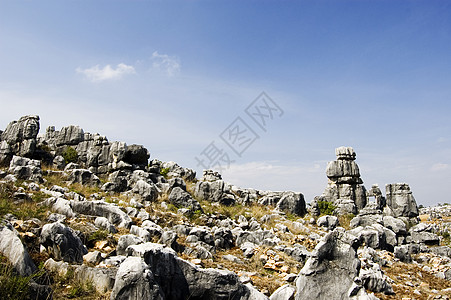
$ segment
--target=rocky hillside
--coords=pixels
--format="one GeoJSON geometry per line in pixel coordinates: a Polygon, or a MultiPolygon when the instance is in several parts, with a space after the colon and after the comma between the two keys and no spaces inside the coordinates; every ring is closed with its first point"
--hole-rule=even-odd
{"type": "Polygon", "coordinates": [[[275,300],[328,299],[449,299],[451,294],[451,251],[450,244],[451,205],[419,209],[408,184],[394,183],[385,185],[385,197],[377,184],[367,190],[361,180],[354,150],[348,146],[335,149],[336,159],[328,164],[326,171],[328,183],[324,193],[306,204],[302,193],[287,191],[279,192],[244,189],[223,181],[220,174],[206,169],[198,179],[194,171],[174,163],[150,159],[149,151],[142,146],[110,141],[104,136],[84,132],[79,126],[69,126],[57,131],[51,126],[40,136],[39,116],[26,116],[9,124],[0,135],[0,299],[269,299],[275,300]]]}

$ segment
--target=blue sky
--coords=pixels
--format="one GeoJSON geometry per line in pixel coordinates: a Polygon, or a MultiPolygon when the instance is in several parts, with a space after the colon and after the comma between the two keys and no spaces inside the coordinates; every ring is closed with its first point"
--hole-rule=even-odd
{"type": "Polygon", "coordinates": [[[328,161],[335,159],[334,149],[342,145],[355,147],[364,185],[409,182],[418,203],[426,205],[451,201],[447,187],[451,178],[451,131],[449,119],[451,107],[451,4],[447,1],[38,1],[0,1],[0,128],[26,114],[38,114],[41,118],[41,134],[49,124],[59,128],[72,124],[80,125],[85,131],[106,135],[109,139],[141,144],[149,149],[153,158],[175,161],[184,166],[202,171],[195,158],[212,142],[235,162],[223,174],[225,180],[246,187],[304,192],[307,202],[322,192],[327,183],[325,168],[328,161]],[[239,157],[221,140],[220,135],[239,116],[260,136],[239,157]],[[283,115],[270,121],[265,133],[246,115],[245,109],[263,90],[283,111],[283,115]]]}

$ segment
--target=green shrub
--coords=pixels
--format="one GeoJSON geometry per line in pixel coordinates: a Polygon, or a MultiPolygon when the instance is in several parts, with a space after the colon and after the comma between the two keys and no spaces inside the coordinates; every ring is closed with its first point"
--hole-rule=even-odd
{"type": "Polygon", "coordinates": [[[332,202],[328,201],[318,201],[318,206],[321,215],[332,215],[335,209],[337,208],[332,202]]]}
{"type": "Polygon", "coordinates": [[[6,262],[6,258],[1,257],[0,268],[0,299],[15,299],[13,300],[22,299],[29,299],[29,283],[32,277],[33,276],[29,276],[23,277],[16,274],[15,273],[12,266],[6,262]]]}
{"type": "Polygon", "coordinates": [[[67,164],[72,162],[75,163],[78,161],[78,154],[76,150],[70,146],[69,146],[63,151],[62,155],[65,160],[66,165],[67,164]]]}
{"type": "Polygon", "coordinates": [[[169,172],[169,168],[163,168],[160,170],[160,174],[165,177],[166,177],[169,172]]]}

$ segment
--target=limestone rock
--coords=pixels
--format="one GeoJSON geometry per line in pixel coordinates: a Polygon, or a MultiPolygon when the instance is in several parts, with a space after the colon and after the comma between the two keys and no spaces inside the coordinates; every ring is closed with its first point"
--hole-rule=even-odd
{"type": "Polygon", "coordinates": [[[417,217],[419,213],[418,209],[417,204],[408,184],[404,183],[398,183],[394,184],[386,184],[386,201],[387,205],[393,213],[393,217],[417,217]]]}
{"type": "Polygon", "coordinates": [[[346,233],[343,228],[338,228],[326,235],[324,239],[316,246],[314,252],[300,272],[296,284],[297,291],[295,299],[299,300],[318,299],[350,299],[356,291],[353,287],[355,278],[358,277],[360,268],[360,261],[357,256],[356,252],[358,245],[358,241],[352,236],[346,233]]]}
{"type": "Polygon", "coordinates": [[[156,282],[154,275],[148,265],[139,257],[129,257],[123,262],[122,262],[117,272],[113,290],[109,299],[133,300],[148,299],[154,300],[161,299],[161,300],[165,299],[159,286],[156,282]]]}
{"type": "Polygon", "coordinates": [[[82,263],[83,261],[83,255],[87,254],[87,250],[79,238],[72,229],[58,222],[54,222],[56,223],[47,224],[43,226],[40,238],[40,242],[55,259],[60,260],[67,262],[82,263]]]}
{"type": "Polygon", "coordinates": [[[7,164],[13,155],[31,157],[34,153],[36,149],[36,138],[40,128],[39,121],[39,116],[30,115],[22,117],[17,121],[10,122],[3,133],[1,133],[0,140],[2,143],[0,147],[0,162],[3,164],[7,164]]]}
{"type": "Polygon", "coordinates": [[[109,221],[111,223],[119,227],[130,228],[132,221],[129,216],[116,205],[102,201],[71,201],[73,211],[77,213],[86,215],[95,216],[106,217],[109,221]]]}
{"type": "Polygon", "coordinates": [[[13,265],[16,271],[22,276],[29,276],[33,274],[37,269],[35,265],[21,241],[17,233],[10,223],[6,222],[6,223],[0,226],[0,253],[6,257],[7,257],[9,262],[13,265]]]}
{"type": "Polygon", "coordinates": [[[198,201],[192,198],[190,194],[179,187],[174,187],[176,188],[173,188],[168,198],[171,204],[172,204],[179,208],[184,207],[182,208],[187,208],[191,211],[193,212],[198,211],[203,212],[203,211],[198,201]]]}
{"type": "Polygon", "coordinates": [[[10,163],[9,169],[8,171],[19,179],[30,180],[40,183],[43,182],[42,175],[41,165],[41,161],[18,156],[13,156],[10,163]]]}

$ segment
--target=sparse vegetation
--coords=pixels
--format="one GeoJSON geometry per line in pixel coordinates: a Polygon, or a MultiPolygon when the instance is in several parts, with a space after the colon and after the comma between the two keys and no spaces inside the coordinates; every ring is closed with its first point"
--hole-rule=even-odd
{"type": "Polygon", "coordinates": [[[336,207],[332,202],[328,201],[318,201],[318,206],[321,215],[332,215],[336,207]]]}
{"type": "Polygon", "coordinates": [[[78,154],[76,150],[73,147],[69,146],[63,151],[62,155],[64,159],[66,164],[71,163],[76,163],[78,160],[78,154]]]}
{"type": "Polygon", "coordinates": [[[161,167],[160,174],[166,178],[169,172],[169,168],[162,168],[161,167]]]}
{"type": "Polygon", "coordinates": [[[32,276],[23,277],[15,273],[14,269],[12,265],[8,263],[6,258],[0,255],[0,299],[10,300],[14,300],[29,299],[29,283],[32,278],[32,276]]]}

